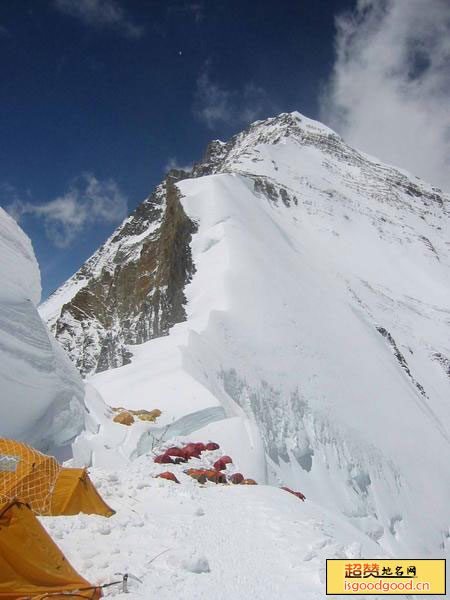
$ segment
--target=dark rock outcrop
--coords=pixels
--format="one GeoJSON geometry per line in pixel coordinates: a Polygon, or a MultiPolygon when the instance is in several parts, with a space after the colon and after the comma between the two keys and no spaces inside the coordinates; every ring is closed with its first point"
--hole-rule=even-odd
{"type": "Polygon", "coordinates": [[[54,333],[83,375],[101,371],[127,364],[131,356],[126,345],[143,343],[153,338],[166,335],[173,325],[185,319],[185,303],[184,288],[191,278],[194,271],[190,249],[191,237],[197,226],[185,215],[175,183],[189,174],[174,170],[169,173],[165,180],[146,201],[142,203],[103,246],[80,270],[71,280],[83,282],[81,288],[62,308],[59,316],[51,326],[54,333]]]}

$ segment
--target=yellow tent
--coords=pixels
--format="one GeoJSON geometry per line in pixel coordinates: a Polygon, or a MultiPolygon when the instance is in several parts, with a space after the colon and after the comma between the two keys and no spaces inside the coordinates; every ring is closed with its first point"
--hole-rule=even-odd
{"type": "Polygon", "coordinates": [[[28,598],[49,598],[49,600],[67,600],[72,597],[81,598],[99,599],[102,595],[101,590],[92,586],[75,571],[41,525],[28,506],[17,502],[11,502],[0,507],[0,600],[16,600],[28,598]]]}
{"type": "Polygon", "coordinates": [[[35,514],[46,516],[73,515],[82,512],[88,514],[96,514],[110,517],[114,512],[102,499],[90,479],[85,469],[73,469],[63,468],[53,457],[47,456],[35,450],[28,445],[11,440],[0,438],[0,504],[17,500],[29,505],[35,514]]]}
{"type": "Polygon", "coordinates": [[[89,477],[86,469],[62,468],[58,476],[52,496],[51,507],[51,515],[74,515],[79,513],[94,514],[109,517],[116,513],[102,499],[89,477]]]}
{"type": "Polygon", "coordinates": [[[35,513],[41,515],[50,515],[51,496],[58,474],[61,468],[55,458],[43,454],[35,450],[28,445],[11,440],[0,438],[0,504],[15,500],[28,504],[35,513]]]}

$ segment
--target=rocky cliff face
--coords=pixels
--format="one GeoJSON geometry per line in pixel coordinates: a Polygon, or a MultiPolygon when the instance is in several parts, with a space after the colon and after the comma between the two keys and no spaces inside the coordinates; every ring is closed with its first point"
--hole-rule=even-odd
{"type": "Polygon", "coordinates": [[[68,292],[70,298],[57,308],[56,313],[50,316],[49,324],[54,334],[83,375],[102,371],[128,363],[130,354],[126,348],[127,344],[140,344],[153,338],[166,335],[171,327],[185,318],[184,306],[185,302],[184,289],[194,271],[189,244],[196,225],[186,216],[180,203],[178,191],[174,184],[188,174],[173,169],[149,198],[144,201],[67,283],[50,298],[44,306],[44,312],[68,292]]]}

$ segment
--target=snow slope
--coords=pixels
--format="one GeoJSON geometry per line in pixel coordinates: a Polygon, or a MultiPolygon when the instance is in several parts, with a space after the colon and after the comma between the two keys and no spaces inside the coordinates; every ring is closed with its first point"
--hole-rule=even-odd
{"type": "MultiPolygon", "coordinates": [[[[164,413],[157,425],[138,423],[129,428],[111,423],[111,418],[95,399],[91,427],[75,444],[75,460],[111,469],[118,462],[132,471],[161,436],[189,435],[197,441],[220,436],[224,451],[235,457],[237,467],[265,484],[283,484],[302,490],[309,500],[295,508],[308,518],[332,519],[337,541],[349,527],[354,540],[365,540],[373,556],[447,557],[450,545],[450,448],[449,444],[450,340],[449,197],[422,181],[352,149],[328,129],[295,113],[256,123],[226,144],[218,144],[209,164],[194,168],[197,177],[177,183],[185,213],[198,226],[190,247],[195,270],[191,283],[185,287],[187,320],[172,327],[168,336],[128,348],[133,355],[129,365],[94,375],[88,379],[110,405],[140,409],[160,408],[164,413]]],[[[249,493],[267,507],[279,502],[279,492],[266,489],[213,492],[227,498],[249,493]]],[[[291,581],[288,575],[283,593],[274,588],[272,596],[290,597],[291,581]]],[[[57,314],[58,293],[52,298],[52,315],[57,314]]],[[[284,531],[288,531],[291,523],[282,515],[284,531]]]]}
{"type": "Polygon", "coordinates": [[[52,337],[36,309],[41,293],[39,270],[30,241],[12,218],[0,209],[0,335],[0,436],[24,440],[43,450],[49,450],[64,458],[71,455],[70,443],[83,429],[85,412],[83,383],[78,373],[65,356],[62,350],[52,337]]]}
{"type": "MultiPolygon", "coordinates": [[[[142,456],[131,464],[128,469],[115,472],[94,469],[91,475],[103,496],[118,513],[110,518],[82,515],[73,517],[41,518],[43,523],[75,568],[93,583],[100,584],[121,580],[120,573],[130,572],[130,594],[121,594],[121,586],[109,588],[106,595],[133,600],[152,598],[185,600],[196,599],[220,600],[256,598],[260,600],[287,599],[298,595],[309,600],[325,598],[325,558],[382,557],[378,545],[348,524],[345,520],[310,502],[304,503],[285,491],[270,486],[223,486],[210,483],[202,486],[182,472],[184,465],[170,468],[180,481],[180,485],[153,477],[164,470],[164,465],[154,465],[151,456],[142,456]]],[[[221,453],[217,450],[192,461],[194,466],[209,466],[221,453]]]]}

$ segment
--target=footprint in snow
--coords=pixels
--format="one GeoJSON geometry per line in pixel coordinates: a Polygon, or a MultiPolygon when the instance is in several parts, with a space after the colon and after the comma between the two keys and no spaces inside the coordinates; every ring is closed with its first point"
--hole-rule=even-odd
{"type": "Polygon", "coordinates": [[[101,524],[97,529],[98,532],[103,535],[109,535],[111,532],[111,528],[109,525],[105,524],[101,524]]]}
{"type": "Polygon", "coordinates": [[[302,560],[306,562],[310,561],[315,558],[317,558],[317,553],[311,550],[305,554],[302,560]]]}
{"type": "Polygon", "coordinates": [[[332,540],[328,538],[324,538],[317,541],[313,544],[312,545],[312,549],[317,550],[324,548],[326,546],[331,544],[332,542],[332,540]]]}
{"type": "Polygon", "coordinates": [[[204,557],[190,557],[190,558],[183,560],[182,563],[183,568],[190,572],[198,574],[206,573],[210,572],[209,561],[204,557]]]}

